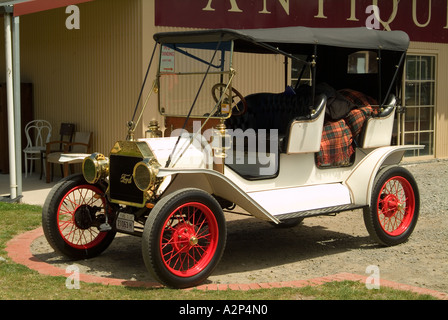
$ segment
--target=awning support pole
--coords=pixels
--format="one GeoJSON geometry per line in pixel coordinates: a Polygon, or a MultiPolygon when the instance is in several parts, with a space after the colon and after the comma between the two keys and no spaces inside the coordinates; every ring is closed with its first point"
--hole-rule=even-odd
{"type": "Polygon", "coordinates": [[[21,108],[21,87],[20,64],[20,30],[19,25],[20,21],[20,17],[13,17],[12,34],[12,45],[13,49],[12,52],[13,56],[12,60],[13,66],[13,77],[14,99],[15,144],[16,177],[17,187],[17,196],[20,201],[22,194],[22,139],[21,108]]]}
{"type": "Polygon", "coordinates": [[[9,157],[10,181],[10,186],[11,192],[10,196],[11,200],[17,198],[17,179],[16,174],[15,151],[14,122],[14,108],[13,85],[12,49],[11,36],[11,13],[5,13],[4,16],[5,38],[5,46],[6,68],[6,78],[7,100],[8,127],[9,157]]]}

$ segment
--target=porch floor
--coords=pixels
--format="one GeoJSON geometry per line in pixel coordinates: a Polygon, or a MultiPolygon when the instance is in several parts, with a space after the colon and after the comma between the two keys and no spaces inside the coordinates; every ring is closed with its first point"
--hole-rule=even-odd
{"type": "MultiPolygon", "coordinates": [[[[56,184],[60,177],[55,177],[54,181],[50,183],[45,183],[45,177],[43,177],[41,181],[39,178],[40,174],[38,173],[33,173],[27,177],[23,174],[22,194],[21,203],[29,204],[34,205],[43,205],[50,190],[56,184]]],[[[0,201],[2,201],[2,197],[9,199],[10,195],[10,174],[0,174],[0,201]]]]}

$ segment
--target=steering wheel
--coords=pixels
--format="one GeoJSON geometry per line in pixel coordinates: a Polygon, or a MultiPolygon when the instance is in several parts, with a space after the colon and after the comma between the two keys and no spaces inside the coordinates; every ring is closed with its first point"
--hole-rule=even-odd
{"type": "MultiPolygon", "coordinates": [[[[223,98],[222,102],[229,103],[230,107],[232,111],[232,115],[237,116],[241,116],[246,113],[247,109],[247,103],[243,95],[234,88],[232,88],[232,97],[226,91],[226,97],[223,98]],[[233,109],[236,109],[237,112],[233,112],[233,109]],[[242,106],[239,106],[241,101],[242,106]],[[239,100],[235,100],[236,97],[239,100]]],[[[226,89],[227,85],[223,83],[216,83],[212,88],[212,95],[215,102],[218,102],[220,97],[222,96],[224,90],[226,89]]]]}

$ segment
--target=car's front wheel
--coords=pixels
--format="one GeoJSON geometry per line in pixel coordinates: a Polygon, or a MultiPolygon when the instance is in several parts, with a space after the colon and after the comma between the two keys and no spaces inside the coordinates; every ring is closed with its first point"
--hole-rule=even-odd
{"type": "Polygon", "coordinates": [[[90,258],[96,256],[105,250],[113,240],[116,233],[114,230],[106,231],[100,231],[100,226],[106,222],[106,210],[110,213],[107,207],[107,201],[101,186],[88,184],[84,179],[82,175],[73,175],[62,180],[53,187],[46,200],[42,212],[42,224],[45,236],[53,249],[73,259],[81,259],[90,258]]]}
{"type": "Polygon", "coordinates": [[[142,253],[146,267],[158,281],[168,286],[176,288],[183,288],[195,286],[205,281],[217,265],[224,251],[226,240],[226,227],[224,215],[219,204],[212,196],[205,192],[197,189],[183,189],[168,195],[157,203],[151,212],[145,224],[142,242],[142,253]]]}

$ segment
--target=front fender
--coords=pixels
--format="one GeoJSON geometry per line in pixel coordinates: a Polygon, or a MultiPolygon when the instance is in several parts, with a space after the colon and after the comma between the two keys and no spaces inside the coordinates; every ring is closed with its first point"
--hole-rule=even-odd
{"type": "Polygon", "coordinates": [[[421,145],[408,145],[406,146],[393,146],[377,148],[370,153],[360,161],[352,171],[344,182],[345,185],[349,188],[352,198],[352,203],[356,205],[362,206],[370,204],[372,190],[376,175],[382,167],[390,165],[396,165],[400,163],[405,151],[409,150],[422,149],[425,147],[421,145]]]}
{"type": "Polygon", "coordinates": [[[242,208],[255,217],[267,221],[272,221],[279,224],[279,220],[268,212],[256,202],[247,195],[248,194],[226,177],[220,173],[216,171],[205,169],[170,169],[164,168],[159,171],[158,177],[163,178],[167,178],[171,180],[164,185],[161,185],[162,190],[158,191],[162,197],[174,191],[184,188],[197,188],[205,191],[213,195],[229,200],[242,208]]]}

